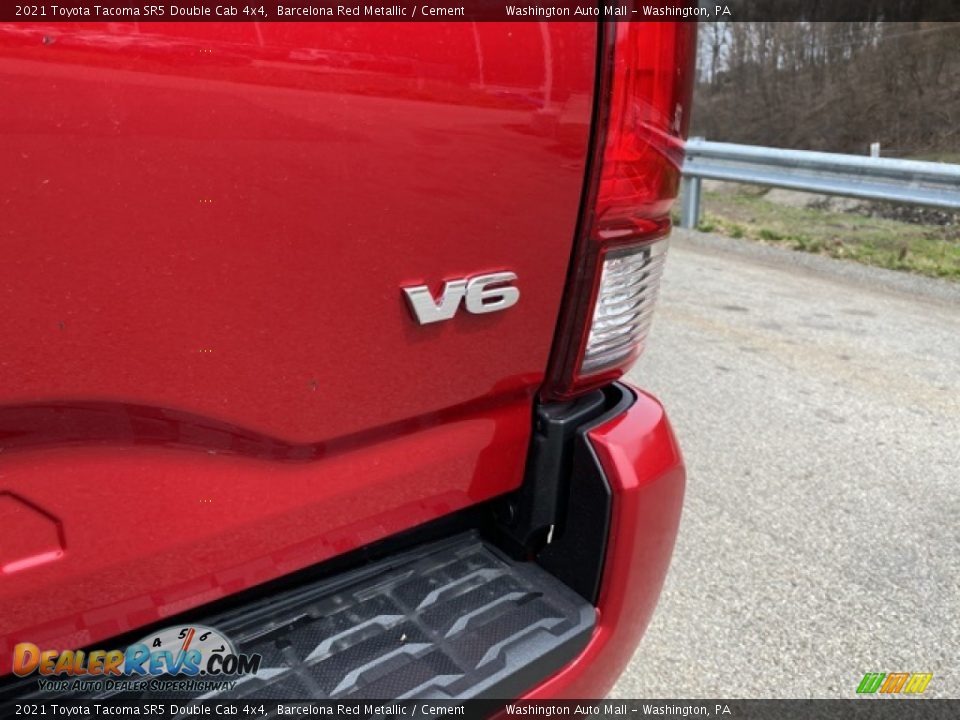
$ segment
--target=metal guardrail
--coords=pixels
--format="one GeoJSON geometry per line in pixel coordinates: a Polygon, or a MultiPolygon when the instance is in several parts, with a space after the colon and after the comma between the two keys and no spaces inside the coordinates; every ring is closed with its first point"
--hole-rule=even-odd
{"type": "Polygon", "coordinates": [[[960,165],[953,164],[772,148],[707,141],[699,137],[687,141],[682,184],[681,227],[692,228],[700,222],[701,180],[709,179],[784,188],[831,195],[906,203],[960,211],[960,165]]]}

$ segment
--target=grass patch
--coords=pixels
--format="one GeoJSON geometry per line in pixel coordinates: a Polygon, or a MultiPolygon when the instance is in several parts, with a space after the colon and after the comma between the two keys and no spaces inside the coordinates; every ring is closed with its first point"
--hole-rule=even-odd
{"type": "Polygon", "coordinates": [[[960,163],[960,152],[929,152],[914,155],[910,159],[956,164],[960,163]]]}
{"type": "Polygon", "coordinates": [[[797,250],[857,261],[889,269],[913,272],[928,276],[960,281],[960,227],[911,224],[895,220],[867,217],[854,214],[788,206],[772,203],[753,193],[706,192],[704,196],[703,219],[699,228],[736,238],[744,238],[797,250]]]}

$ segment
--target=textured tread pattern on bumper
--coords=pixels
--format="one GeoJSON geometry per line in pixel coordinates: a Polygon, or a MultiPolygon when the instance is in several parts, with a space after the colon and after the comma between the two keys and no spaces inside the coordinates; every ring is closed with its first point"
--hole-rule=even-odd
{"type": "MultiPolygon", "coordinates": [[[[239,652],[262,655],[259,674],[241,677],[233,689],[207,697],[234,699],[356,698],[363,699],[515,697],[563,666],[586,646],[595,624],[595,608],[535,564],[512,561],[471,532],[407,552],[336,577],[328,578],[202,621],[229,636],[239,652]]],[[[163,693],[162,698],[189,700],[191,694],[163,693]]]]}

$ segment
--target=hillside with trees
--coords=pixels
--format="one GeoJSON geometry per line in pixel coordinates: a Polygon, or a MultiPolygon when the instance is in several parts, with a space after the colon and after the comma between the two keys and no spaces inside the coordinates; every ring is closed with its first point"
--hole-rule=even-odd
{"type": "Polygon", "coordinates": [[[883,156],[943,158],[960,163],[960,24],[860,22],[828,23],[775,22],[743,22],[735,23],[704,23],[700,29],[697,94],[692,134],[729,142],[866,154],[871,142],[881,142],[883,156]]]}

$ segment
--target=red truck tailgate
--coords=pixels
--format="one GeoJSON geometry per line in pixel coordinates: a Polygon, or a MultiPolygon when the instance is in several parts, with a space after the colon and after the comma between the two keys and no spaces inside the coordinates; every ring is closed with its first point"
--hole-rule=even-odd
{"type": "Polygon", "coordinates": [[[84,645],[310,564],[515,487],[520,483],[530,426],[531,397],[543,378],[563,289],[584,177],[596,58],[596,26],[588,23],[200,24],[25,24],[0,26],[0,300],[0,674],[16,641],[84,645]],[[509,310],[420,326],[404,303],[401,286],[426,283],[438,296],[444,281],[502,270],[515,273],[521,300],[509,310]]]}

